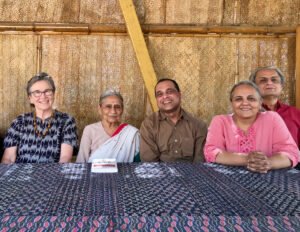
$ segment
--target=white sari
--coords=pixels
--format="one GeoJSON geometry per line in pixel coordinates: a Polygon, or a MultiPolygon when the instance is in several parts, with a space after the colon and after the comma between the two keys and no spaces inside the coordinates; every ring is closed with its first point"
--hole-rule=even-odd
{"type": "Polygon", "coordinates": [[[91,163],[95,159],[111,158],[115,158],[117,162],[133,162],[135,156],[139,154],[139,139],[140,135],[138,129],[130,125],[122,124],[118,129],[116,133],[96,150],[90,155],[88,162],[91,163]]]}

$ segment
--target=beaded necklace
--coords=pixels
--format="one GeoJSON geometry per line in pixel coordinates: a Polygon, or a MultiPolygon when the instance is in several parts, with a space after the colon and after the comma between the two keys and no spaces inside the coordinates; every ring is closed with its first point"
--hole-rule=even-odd
{"type": "Polygon", "coordinates": [[[37,129],[36,116],[36,112],[34,112],[34,120],[33,122],[34,126],[34,130],[37,135],[41,137],[41,136],[45,136],[48,132],[52,125],[53,118],[53,114],[52,112],[51,117],[48,125],[46,130],[43,134],[39,133],[39,131],[37,129]]]}

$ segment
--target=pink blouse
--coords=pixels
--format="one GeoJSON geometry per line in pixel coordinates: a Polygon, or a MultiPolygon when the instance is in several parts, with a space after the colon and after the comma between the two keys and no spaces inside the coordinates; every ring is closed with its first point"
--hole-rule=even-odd
{"type": "Polygon", "coordinates": [[[287,156],[292,162],[294,167],[297,165],[299,157],[299,152],[297,147],[282,118],[275,112],[267,111],[268,112],[259,113],[256,120],[251,127],[248,128],[246,137],[243,131],[237,127],[233,120],[233,114],[227,115],[219,115],[214,117],[208,129],[206,144],[204,148],[204,154],[207,162],[214,162],[217,155],[220,151],[224,151],[242,153],[248,153],[252,151],[262,151],[269,157],[276,153],[281,153],[287,156]]]}

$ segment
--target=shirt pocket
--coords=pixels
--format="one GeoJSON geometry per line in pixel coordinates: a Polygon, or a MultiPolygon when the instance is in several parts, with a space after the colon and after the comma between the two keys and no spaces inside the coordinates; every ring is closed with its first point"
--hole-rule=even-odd
{"type": "Polygon", "coordinates": [[[183,138],[182,140],[181,149],[181,153],[182,157],[193,157],[194,155],[194,139],[192,138],[183,138]]]}
{"type": "Polygon", "coordinates": [[[194,140],[190,138],[181,138],[184,136],[180,136],[180,139],[177,135],[177,138],[172,138],[168,141],[167,148],[168,153],[175,157],[180,158],[182,158],[193,157],[194,149],[194,140]]]}

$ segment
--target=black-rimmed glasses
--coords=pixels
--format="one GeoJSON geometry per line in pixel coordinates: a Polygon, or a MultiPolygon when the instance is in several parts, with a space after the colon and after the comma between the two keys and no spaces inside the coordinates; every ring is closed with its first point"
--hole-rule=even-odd
{"type": "Polygon", "coordinates": [[[45,91],[41,91],[37,90],[32,92],[30,92],[30,94],[37,98],[42,96],[42,94],[43,94],[48,97],[48,96],[52,96],[53,94],[53,89],[46,89],[45,91]]]}

